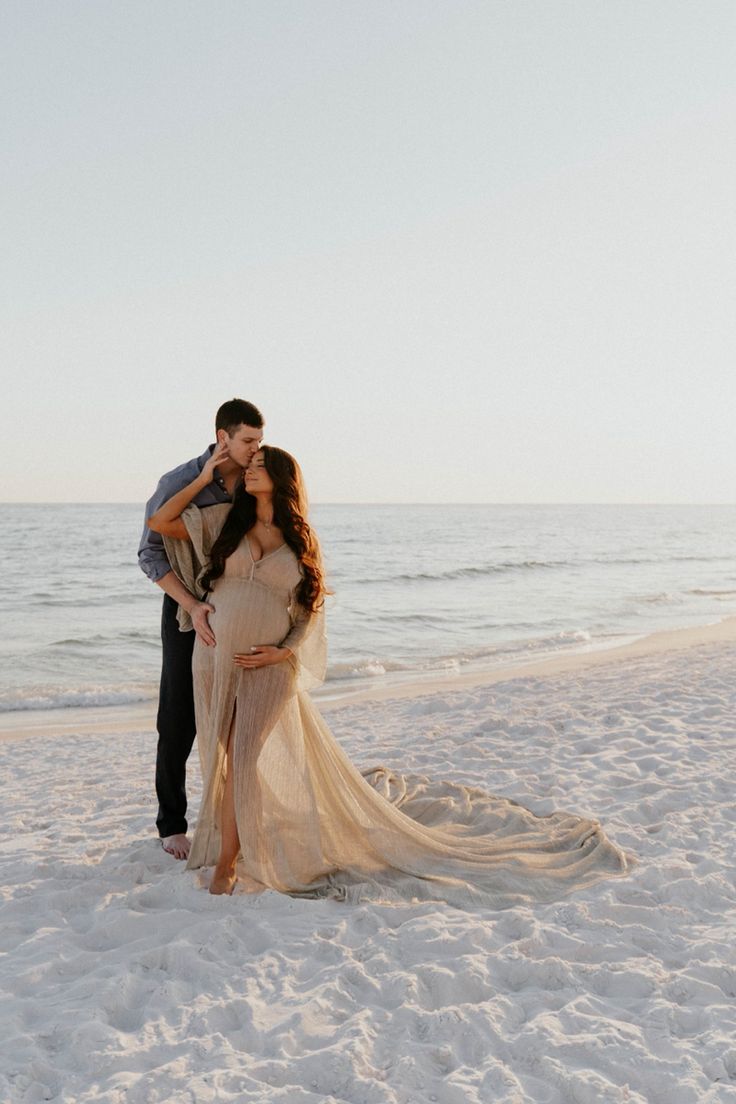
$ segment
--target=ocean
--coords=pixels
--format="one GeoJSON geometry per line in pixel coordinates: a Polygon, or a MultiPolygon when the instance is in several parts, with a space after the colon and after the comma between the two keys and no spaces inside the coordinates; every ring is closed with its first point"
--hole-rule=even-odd
{"type": "MultiPolygon", "coordinates": [[[[446,674],[499,667],[543,655],[610,647],[657,630],[713,623],[736,613],[736,506],[455,505],[323,505],[313,507],[311,520],[323,545],[333,597],[327,602],[330,664],[323,697],[369,683],[432,680],[446,674]]],[[[160,659],[159,628],[161,593],[138,569],[136,553],[144,513],[140,504],[5,505],[0,550],[4,567],[0,588],[5,625],[0,642],[0,712],[119,704],[155,699],[160,659]]]]}

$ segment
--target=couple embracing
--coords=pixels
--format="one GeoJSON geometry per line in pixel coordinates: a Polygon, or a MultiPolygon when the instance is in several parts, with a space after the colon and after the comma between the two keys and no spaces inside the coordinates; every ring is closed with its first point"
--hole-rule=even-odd
{"type": "Polygon", "coordinates": [[[147,506],[139,559],[143,571],[164,590],[162,621],[163,662],[159,704],[156,785],[159,807],[157,827],[165,849],[194,869],[214,867],[208,886],[211,893],[278,891],[292,895],[354,901],[444,901],[459,907],[482,905],[496,908],[555,897],[625,870],[626,858],[607,838],[597,822],[564,813],[539,818],[520,805],[474,787],[399,774],[384,766],[358,769],[341,748],[307,692],[324,679],[326,656],[323,607],[326,591],[319,543],[308,521],[305,489],[298,463],[287,451],[263,443],[263,417],[253,404],[236,398],[222,405],[216,415],[216,440],[202,455],[164,475],[147,506]],[[190,850],[187,835],[185,769],[196,733],[203,780],[202,801],[190,850]]]}

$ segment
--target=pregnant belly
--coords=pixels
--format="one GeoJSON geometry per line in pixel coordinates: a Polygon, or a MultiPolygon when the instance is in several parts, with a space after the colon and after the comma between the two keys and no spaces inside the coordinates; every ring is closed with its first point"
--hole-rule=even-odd
{"type": "Polygon", "coordinates": [[[208,617],[216,639],[216,649],[224,649],[230,653],[245,651],[256,645],[278,645],[290,630],[290,620],[285,602],[285,598],[261,585],[247,581],[222,579],[217,582],[209,600],[216,610],[208,617]]]}

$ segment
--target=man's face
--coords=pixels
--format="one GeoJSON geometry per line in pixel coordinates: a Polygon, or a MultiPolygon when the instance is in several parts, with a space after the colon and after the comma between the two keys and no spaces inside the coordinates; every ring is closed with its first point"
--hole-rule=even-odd
{"type": "Polygon", "coordinates": [[[241,423],[230,436],[224,429],[217,432],[218,440],[227,443],[230,459],[242,468],[246,468],[259,448],[263,437],[263,430],[241,423]]]}

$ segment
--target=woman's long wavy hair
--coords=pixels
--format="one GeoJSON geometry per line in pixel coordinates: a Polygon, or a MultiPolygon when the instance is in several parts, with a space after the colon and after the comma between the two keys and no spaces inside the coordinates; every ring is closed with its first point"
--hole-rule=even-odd
{"type": "MultiPolygon", "coordinates": [[[[265,468],[273,483],[273,524],[281,530],[285,542],[295,553],[302,569],[302,578],[297,588],[296,597],[299,603],[308,610],[314,612],[322,606],[327,589],[325,585],[321,555],[318,543],[307,521],[307,501],[302,474],[297,462],[290,454],[275,446],[263,445],[260,450],[263,455],[265,468]]],[[[256,522],[257,499],[246,491],[242,480],[235,491],[232,507],[210,553],[210,561],[201,583],[205,590],[209,590],[213,582],[223,574],[226,560],[235,550],[256,522]]]]}

